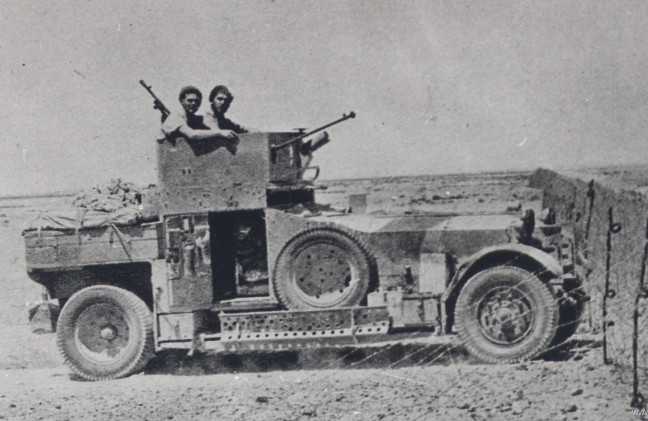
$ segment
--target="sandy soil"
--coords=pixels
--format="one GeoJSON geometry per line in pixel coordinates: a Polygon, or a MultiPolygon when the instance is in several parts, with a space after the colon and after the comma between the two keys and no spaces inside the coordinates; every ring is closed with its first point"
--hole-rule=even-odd
{"type": "MultiPolygon", "coordinates": [[[[541,360],[523,364],[494,366],[472,364],[451,339],[437,348],[407,343],[384,345],[362,350],[344,349],[244,355],[205,355],[189,358],[181,353],[164,353],[150,363],[145,373],[118,381],[91,383],[71,379],[56,352],[53,334],[32,335],[26,322],[25,302],[38,298],[41,289],[26,277],[20,232],[22,223],[38,208],[64,206],[67,199],[54,198],[36,201],[0,201],[0,286],[3,292],[0,298],[0,419],[32,420],[211,419],[236,420],[421,420],[510,419],[533,420],[626,420],[642,419],[630,411],[631,381],[628,371],[603,365],[599,343],[595,340],[575,343],[572,351],[550,360],[541,360]]],[[[346,194],[367,192],[368,213],[413,213],[429,211],[484,213],[524,207],[539,207],[541,193],[526,186],[526,174],[481,174],[331,182],[319,195],[321,202],[346,207],[346,194]]]]}
{"type": "Polygon", "coordinates": [[[467,419],[482,420],[622,420],[641,419],[628,409],[627,389],[618,387],[618,374],[613,367],[600,365],[598,356],[593,354],[579,361],[554,362],[539,361],[516,365],[490,366],[459,363],[448,366],[426,365],[397,368],[293,369],[285,366],[283,371],[231,372],[198,375],[196,366],[191,371],[193,375],[169,374],[141,374],[117,381],[94,383],[72,381],[62,369],[5,370],[0,372],[0,419],[31,420],[187,420],[192,419],[257,420],[463,420],[467,419]]]}

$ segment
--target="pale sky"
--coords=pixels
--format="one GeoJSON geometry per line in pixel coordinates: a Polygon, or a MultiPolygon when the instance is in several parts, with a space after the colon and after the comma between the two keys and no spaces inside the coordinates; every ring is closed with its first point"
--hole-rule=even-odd
{"type": "Polygon", "coordinates": [[[0,195],[83,188],[116,177],[142,184],[155,181],[155,141],[160,117],[137,80],[145,79],[169,106],[176,109],[178,89],[192,83],[207,93],[214,84],[227,84],[235,95],[229,116],[243,124],[262,129],[315,127],[354,109],[358,117],[330,130],[332,142],[319,152],[314,163],[321,166],[323,178],[361,177],[433,173],[489,171],[616,164],[647,163],[648,118],[648,1],[233,1],[79,1],[33,2],[2,0],[0,11],[0,94],[5,106],[0,112],[0,195]]]}

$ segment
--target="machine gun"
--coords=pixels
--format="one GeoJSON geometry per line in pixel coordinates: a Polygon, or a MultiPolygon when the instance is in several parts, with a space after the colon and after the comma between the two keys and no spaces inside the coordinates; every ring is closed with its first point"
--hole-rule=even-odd
{"type": "Polygon", "coordinates": [[[159,99],[151,89],[151,85],[147,85],[143,80],[138,81],[144,88],[154,99],[154,104],[153,108],[159,110],[161,114],[161,121],[164,122],[170,113],[169,109],[165,106],[163,102],[159,99]]]}
{"type": "MultiPolygon", "coordinates": [[[[271,151],[274,153],[279,150],[300,141],[305,138],[321,131],[327,128],[340,123],[349,119],[355,118],[355,112],[352,111],[347,114],[345,114],[340,118],[310,131],[299,135],[278,144],[271,146],[271,151]]],[[[328,135],[324,131],[323,135],[319,136],[312,144],[308,143],[302,146],[301,151],[304,154],[309,154],[323,146],[329,141],[328,135]]]]}

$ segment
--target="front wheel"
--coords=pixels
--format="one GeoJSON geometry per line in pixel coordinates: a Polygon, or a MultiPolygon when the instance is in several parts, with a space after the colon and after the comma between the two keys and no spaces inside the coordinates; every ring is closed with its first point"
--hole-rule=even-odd
{"type": "Polygon", "coordinates": [[[151,312],[143,301],[134,294],[123,289],[111,286],[99,285],[82,289],[70,297],[63,308],[58,320],[57,331],[57,344],[66,364],[81,378],[94,381],[124,377],[142,369],[154,354],[152,319],[151,312]]]}
{"type": "Polygon", "coordinates": [[[552,342],[552,347],[561,348],[564,343],[569,340],[572,335],[576,332],[583,317],[585,302],[581,293],[572,297],[573,302],[567,301],[561,302],[559,312],[560,316],[559,323],[556,334],[552,342]]]}
{"type": "Polygon", "coordinates": [[[455,308],[455,318],[460,339],[466,348],[472,355],[485,362],[494,363],[504,363],[530,359],[536,357],[548,349],[556,332],[559,315],[558,305],[549,287],[534,274],[520,268],[508,266],[501,266],[482,271],[470,278],[460,293],[455,308]]]}

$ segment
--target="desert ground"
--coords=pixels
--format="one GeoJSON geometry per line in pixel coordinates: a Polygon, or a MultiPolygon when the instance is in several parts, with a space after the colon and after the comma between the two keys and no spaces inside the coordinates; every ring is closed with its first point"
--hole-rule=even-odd
{"type": "MultiPolygon", "coordinates": [[[[540,360],[512,365],[483,365],[474,363],[451,337],[425,344],[408,337],[361,348],[338,348],[275,353],[209,354],[189,357],[182,353],[163,353],[153,360],[143,373],[115,381],[92,383],[70,377],[55,349],[54,334],[32,334],[27,323],[26,302],[37,300],[42,290],[26,276],[21,231],[25,222],[44,209],[53,210],[68,207],[72,197],[58,196],[46,198],[0,198],[0,241],[3,252],[0,256],[0,336],[0,420],[120,420],[125,419],[172,420],[198,419],[247,420],[508,420],[625,420],[648,419],[630,410],[631,388],[630,371],[602,363],[600,337],[585,334],[572,341],[570,348],[540,360]]],[[[541,207],[542,192],[527,187],[528,173],[488,173],[330,181],[327,188],[318,192],[319,202],[345,207],[348,194],[367,193],[367,212],[379,214],[414,214],[428,211],[490,213],[541,207]]]]}

